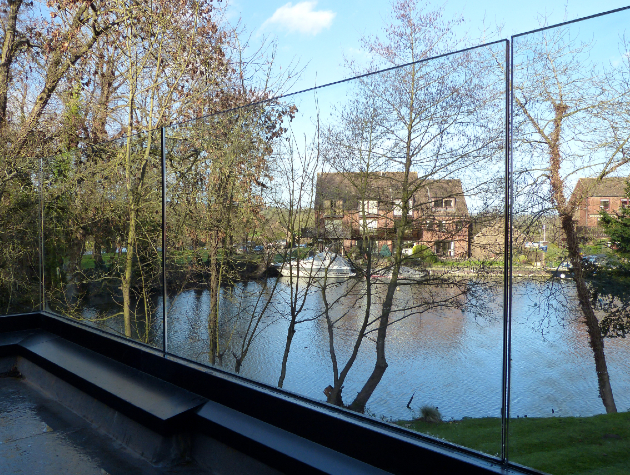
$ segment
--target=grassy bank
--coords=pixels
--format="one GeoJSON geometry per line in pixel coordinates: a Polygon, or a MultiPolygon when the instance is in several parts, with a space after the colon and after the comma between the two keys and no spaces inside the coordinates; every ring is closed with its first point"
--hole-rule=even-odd
{"type": "MultiPolygon", "coordinates": [[[[579,417],[523,418],[510,420],[509,456],[511,461],[555,475],[623,475],[630,474],[630,412],[616,414],[579,417]]],[[[430,423],[419,420],[398,422],[402,426],[476,450],[493,455],[499,454],[501,427],[499,418],[483,418],[439,423],[430,423]]]]}

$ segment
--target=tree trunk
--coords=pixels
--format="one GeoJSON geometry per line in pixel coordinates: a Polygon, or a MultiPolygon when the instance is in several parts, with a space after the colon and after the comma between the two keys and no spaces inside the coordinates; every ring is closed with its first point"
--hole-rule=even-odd
{"type": "MultiPolygon", "coordinates": [[[[401,263],[401,256],[402,228],[397,231],[397,251],[396,258],[392,272],[392,277],[388,285],[386,297],[382,308],[377,332],[376,347],[376,361],[374,369],[366,382],[349,407],[350,409],[361,413],[365,413],[365,408],[374,391],[380,382],[388,366],[386,359],[385,345],[389,320],[393,303],[394,293],[397,286],[397,280],[401,263]]],[[[408,186],[405,180],[404,189],[408,186]]],[[[369,305],[366,311],[369,315],[369,305]]],[[[367,296],[370,297],[370,291],[367,296]]]]}
{"type": "Polygon", "coordinates": [[[552,132],[548,142],[550,157],[550,182],[552,194],[552,200],[560,217],[563,231],[567,239],[567,246],[570,260],[573,266],[574,278],[580,307],[584,316],[591,347],[595,361],[600,396],[608,414],[617,412],[609,379],[604,351],[604,342],[599,325],[592,306],[589,292],[584,279],[582,260],[580,254],[575,224],[573,217],[578,204],[575,198],[571,198],[568,202],[564,194],[564,184],[560,172],[562,160],[560,145],[562,122],[569,108],[566,104],[561,102],[554,105],[554,120],[552,132]]]}
{"type": "Polygon", "coordinates": [[[68,302],[72,302],[76,297],[78,293],[77,284],[77,274],[80,270],[83,255],[85,248],[85,241],[83,237],[76,239],[71,239],[67,253],[68,263],[67,268],[66,297],[68,302]]]}
{"type": "Polygon", "coordinates": [[[211,234],[211,242],[208,248],[208,258],[210,266],[210,312],[208,318],[209,356],[210,364],[215,365],[218,352],[218,311],[219,289],[218,252],[218,232],[214,230],[211,234]]]}
{"type": "Polygon", "coordinates": [[[330,353],[333,366],[333,374],[334,380],[332,390],[327,395],[327,402],[343,407],[342,391],[345,380],[356,359],[368,326],[371,306],[372,288],[371,278],[372,266],[372,256],[370,251],[367,256],[366,274],[367,278],[366,283],[366,305],[363,322],[354,344],[352,352],[342,371],[338,375],[338,367],[334,345],[334,341],[333,326],[328,313],[328,305],[324,290],[322,293],[324,301],[326,318],[328,326],[330,353]]]}
{"type": "Polygon", "coordinates": [[[8,99],[8,94],[10,75],[10,70],[15,54],[15,38],[17,30],[17,17],[22,4],[22,0],[9,0],[8,3],[10,8],[4,30],[4,41],[2,47],[2,56],[0,60],[0,129],[3,129],[6,124],[6,115],[8,99]]]}
{"type": "Polygon", "coordinates": [[[101,60],[97,66],[101,73],[99,76],[100,86],[100,92],[95,113],[94,121],[92,129],[93,143],[99,143],[107,139],[107,133],[106,126],[110,111],[109,106],[113,92],[113,83],[115,78],[114,73],[114,58],[113,55],[105,60],[101,60]]]}
{"type": "Polygon", "coordinates": [[[584,280],[582,260],[580,256],[576,230],[572,216],[561,216],[563,230],[567,238],[567,244],[570,258],[573,268],[574,278],[576,286],[580,307],[585,318],[589,340],[589,344],[593,352],[598,381],[599,393],[607,413],[616,413],[617,411],[610,382],[604,350],[604,339],[601,332],[598,321],[594,313],[589,291],[584,280]]]}
{"type": "Polygon", "coordinates": [[[360,413],[364,413],[366,405],[382,378],[388,366],[386,359],[385,346],[387,332],[394,294],[397,284],[397,278],[400,265],[399,260],[395,265],[392,274],[392,278],[388,286],[387,293],[380,316],[376,342],[376,354],[377,356],[375,366],[370,376],[352,403],[349,408],[360,413]]]}
{"type": "Polygon", "coordinates": [[[296,312],[292,310],[292,319],[289,328],[287,332],[287,337],[281,367],[281,372],[278,383],[278,387],[282,389],[286,375],[287,363],[291,345],[296,329],[295,331],[296,312]]]}
{"type": "Polygon", "coordinates": [[[133,252],[136,235],[136,225],[137,211],[134,203],[130,203],[129,224],[129,229],[127,239],[127,244],[124,273],[122,281],[123,303],[124,326],[125,336],[130,339],[132,335],[131,328],[131,303],[130,294],[133,266],[133,252]]]}
{"type": "Polygon", "coordinates": [[[235,357],[235,368],[234,370],[236,374],[240,374],[240,370],[242,366],[242,359],[240,358],[235,357]]]}
{"type": "Polygon", "coordinates": [[[94,246],[93,257],[95,264],[95,268],[98,269],[102,268],[104,265],[102,254],[102,247],[100,237],[99,235],[94,235],[94,246]]]}

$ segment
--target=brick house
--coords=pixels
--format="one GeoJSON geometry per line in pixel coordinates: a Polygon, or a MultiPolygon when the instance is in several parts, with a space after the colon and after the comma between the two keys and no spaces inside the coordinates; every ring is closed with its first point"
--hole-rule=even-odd
{"type": "Polygon", "coordinates": [[[403,172],[381,172],[368,174],[358,173],[318,173],[315,200],[315,227],[304,234],[322,243],[335,245],[345,252],[355,245],[362,249],[368,240],[375,241],[379,250],[385,244],[392,252],[398,226],[402,223],[403,211],[407,213],[409,224],[403,237],[405,247],[412,247],[417,244],[423,244],[431,248],[437,255],[454,258],[465,258],[470,256],[470,218],[460,179],[434,180],[418,179],[416,171],[409,174],[410,197],[405,211],[402,201],[402,184],[404,176],[403,172]]]}
{"type": "Polygon", "coordinates": [[[629,206],[628,199],[625,193],[628,178],[618,177],[611,177],[600,180],[593,178],[583,178],[579,179],[573,192],[571,199],[578,199],[579,205],[574,217],[576,219],[578,228],[586,229],[591,228],[597,228],[599,221],[599,211],[604,210],[611,214],[616,212],[619,208],[629,206]]]}

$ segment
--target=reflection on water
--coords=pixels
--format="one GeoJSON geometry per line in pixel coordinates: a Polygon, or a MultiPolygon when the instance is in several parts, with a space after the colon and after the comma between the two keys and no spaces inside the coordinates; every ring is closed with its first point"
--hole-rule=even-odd
{"type": "MultiPolygon", "coordinates": [[[[445,418],[480,417],[499,417],[501,404],[502,321],[502,290],[498,282],[466,296],[454,296],[455,290],[446,287],[400,286],[396,292],[395,308],[409,308],[403,318],[389,328],[386,343],[388,368],[367,406],[369,413],[394,419],[408,418],[414,414],[405,407],[413,394],[411,408],[417,410],[424,405],[437,406],[445,418]],[[452,305],[427,310],[413,307],[423,300],[422,292],[431,292],[434,301],[449,295],[452,305]]],[[[572,285],[522,280],[514,283],[513,299],[511,415],[532,417],[558,415],[591,415],[605,412],[598,390],[594,363],[584,324],[574,317],[572,285]]],[[[221,368],[235,371],[235,358],[243,354],[244,342],[252,341],[239,372],[244,376],[274,386],[278,384],[289,319],[290,288],[283,278],[274,290],[275,279],[243,283],[221,290],[221,368]]],[[[284,389],[325,402],[324,389],[333,382],[328,329],[323,313],[323,298],[318,288],[310,288],[305,294],[287,364],[284,389]]],[[[188,290],[168,301],[169,352],[207,364],[208,339],[207,319],[211,299],[207,291],[188,290]]],[[[340,368],[347,362],[363,317],[365,301],[360,286],[352,288],[357,279],[328,288],[326,297],[333,311],[332,320],[338,319],[334,332],[335,349],[340,368]]],[[[626,368],[630,357],[630,344],[624,339],[605,340],[607,361],[617,407],[622,411],[630,408],[630,375],[626,368]]],[[[350,403],[373,370],[375,359],[375,335],[369,332],[343,386],[344,403],[350,403]]]]}

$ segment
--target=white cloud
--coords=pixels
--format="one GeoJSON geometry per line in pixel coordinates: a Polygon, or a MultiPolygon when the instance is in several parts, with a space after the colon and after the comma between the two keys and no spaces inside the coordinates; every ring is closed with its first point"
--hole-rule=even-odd
{"type": "Polygon", "coordinates": [[[305,34],[316,35],[326,28],[330,27],[336,14],[335,12],[328,10],[314,11],[317,1],[303,1],[294,5],[290,2],[277,9],[272,16],[263,23],[262,28],[270,26],[274,26],[292,33],[297,32],[305,34]]]}

